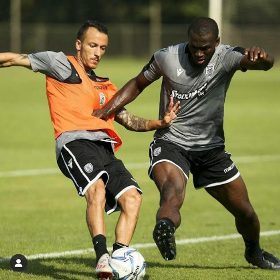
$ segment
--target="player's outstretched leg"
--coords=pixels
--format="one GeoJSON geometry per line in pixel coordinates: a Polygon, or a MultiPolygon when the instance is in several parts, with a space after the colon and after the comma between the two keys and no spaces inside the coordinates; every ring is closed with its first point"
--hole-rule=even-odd
{"type": "Polygon", "coordinates": [[[262,249],[257,252],[251,253],[250,254],[249,250],[245,249],[245,257],[248,262],[249,263],[262,269],[275,270],[276,270],[280,271],[280,260],[275,256],[267,252],[262,249]]]}
{"type": "Polygon", "coordinates": [[[260,230],[260,223],[257,215],[249,200],[247,189],[245,183],[240,175],[238,178],[224,185],[206,189],[208,193],[216,199],[228,210],[234,215],[237,230],[243,237],[245,244],[245,258],[249,263],[262,269],[275,270],[280,270],[280,262],[278,258],[271,254],[261,249],[259,242],[260,230]]]}
{"type": "Polygon", "coordinates": [[[112,279],[113,275],[112,269],[109,264],[109,254],[107,253],[105,254],[103,254],[98,261],[97,264],[95,271],[97,278],[103,280],[112,279]]]}
{"type": "Polygon", "coordinates": [[[153,237],[156,244],[162,256],[166,261],[175,259],[176,257],[176,246],[174,234],[175,232],[175,228],[174,224],[171,220],[167,218],[162,218],[164,219],[161,219],[157,222],[153,232],[153,237]]]}

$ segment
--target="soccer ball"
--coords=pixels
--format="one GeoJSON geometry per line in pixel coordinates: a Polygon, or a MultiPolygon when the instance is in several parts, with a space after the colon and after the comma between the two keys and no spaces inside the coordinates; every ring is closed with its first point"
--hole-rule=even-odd
{"type": "Polygon", "coordinates": [[[113,271],[113,279],[116,280],[140,280],[144,279],[146,264],[144,257],[142,256],[140,252],[133,248],[129,247],[124,247],[126,248],[121,248],[113,252],[109,260],[109,264],[111,267],[113,271]]]}

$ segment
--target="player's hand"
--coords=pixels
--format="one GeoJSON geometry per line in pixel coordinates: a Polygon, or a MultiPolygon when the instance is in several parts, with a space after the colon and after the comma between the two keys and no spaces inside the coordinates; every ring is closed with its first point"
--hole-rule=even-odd
{"type": "Polygon", "coordinates": [[[94,110],[92,113],[92,116],[102,119],[107,121],[109,117],[103,112],[103,109],[96,109],[98,110],[94,110]]]}
{"type": "Polygon", "coordinates": [[[169,105],[166,111],[162,121],[164,126],[166,127],[171,125],[177,117],[177,114],[180,109],[181,109],[180,105],[180,101],[177,101],[174,105],[174,102],[173,97],[170,97],[169,105]]]}
{"type": "Polygon", "coordinates": [[[258,47],[254,46],[245,49],[245,56],[247,56],[248,60],[250,60],[252,62],[258,62],[256,63],[264,62],[268,59],[267,58],[268,55],[263,48],[258,47]]]}

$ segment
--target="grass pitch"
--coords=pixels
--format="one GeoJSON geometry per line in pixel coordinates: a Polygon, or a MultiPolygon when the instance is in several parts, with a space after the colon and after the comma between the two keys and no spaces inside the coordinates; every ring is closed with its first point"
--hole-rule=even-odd
{"type": "MultiPolygon", "coordinates": [[[[85,221],[85,201],[77,195],[73,183],[58,172],[33,176],[11,174],[10,171],[44,170],[49,169],[58,171],[55,160],[53,132],[50,120],[45,92],[45,76],[20,68],[1,69],[0,117],[1,121],[0,156],[0,258],[10,257],[18,253],[27,256],[88,249],[92,248],[91,241],[85,221]]],[[[225,114],[226,149],[230,151],[247,185],[251,201],[260,219],[262,232],[280,231],[279,202],[280,135],[279,130],[280,125],[279,94],[280,82],[279,78],[280,68],[276,66],[268,72],[254,71],[236,74],[227,95],[225,114]]],[[[263,271],[248,265],[243,257],[244,247],[241,237],[219,241],[192,243],[177,246],[178,256],[176,261],[164,262],[155,246],[139,249],[147,261],[146,280],[225,279],[280,279],[280,272],[263,271]]],[[[153,243],[152,234],[159,197],[156,187],[147,175],[148,161],[148,148],[154,132],[142,133],[129,132],[116,124],[124,143],[117,155],[129,168],[144,192],[139,221],[131,245],[153,243]]],[[[176,240],[229,235],[236,233],[233,217],[203,190],[194,191],[191,178],[187,187],[185,202],[181,212],[183,218],[181,226],[176,233],[176,240]]],[[[27,268],[24,272],[14,272],[10,269],[8,261],[0,261],[0,279],[6,280],[61,279],[82,280],[94,278],[95,256],[93,252],[66,256],[44,258],[40,257],[29,260],[27,268]]],[[[147,61],[112,59],[104,58],[97,70],[99,76],[108,76],[119,88],[139,72],[147,61]]],[[[158,118],[159,80],[147,89],[131,104],[126,107],[134,114],[148,118],[158,118]]],[[[280,256],[280,241],[279,234],[261,237],[261,246],[270,252],[280,256]]],[[[108,247],[114,243],[114,228],[118,214],[106,215],[108,247]]]]}

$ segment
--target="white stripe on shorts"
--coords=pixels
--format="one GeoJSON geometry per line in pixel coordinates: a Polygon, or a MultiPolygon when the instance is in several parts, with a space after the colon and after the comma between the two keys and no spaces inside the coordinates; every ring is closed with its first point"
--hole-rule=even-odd
{"type": "Polygon", "coordinates": [[[149,172],[149,176],[151,177],[152,170],[156,164],[160,163],[161,162],[168,162],[174,165],[182,171],[185,176],[187,180],[189,179],[187,175],[185,173],[182,168],[173,162],[169,160],[165,159],[161,159],[163,160],[160,160],[156,162],[152,165],[150,165],[149,172]]]}
{"type": "Polygon", "coordinates": [[[107,184],[107,183],[109,180],[109,175],[106,171],[103,171],[99,172],[95,178],[89,182],[82,192],[81,195],[83,195],[84,197],[84,195],[90,186],[98,180],[103,174],[107,174],[107,178],[108,178],[105,184],[105,189],[107,184]]]}
{"type": "Polygon", "coordinates": [[[117,206],[117,201],[121,195],[127,191],[128,190],[134,188],[141,192],[142,194],[142,190],[141,190],[135,186],[133,185],[131,185],[125,188],[115,196],[115,202],[116,202],[113,208],[106,212],[109,215],[116,210],[117,206]]]}
{"type": "Polygon", "coordinates": [[[65,160],[61,151],[61,154],[62,158],[67,169],[72,179],[75,184],[79,189],[79,195],[80,195],[84,196],[89,187],[99,179],[103,174],[107,174],[107,178],[108,178],[105,184],[105,188],[109,179],[109,175],[106,171],[102,171],[98,173],[96,177],[92,180],[90,180],[86,174],[85,174],[80,166],[77,161],[75,157],[69,149],[68,149],[65,144],[64,147],[71,156],[79,169],[81,173],[85,178],[88,182],[88,183],[82,192],[82,187],[80,187],[74,177],[71,173],[65,160]]]}
{"type": "MultiPolygon", "coordinates": [[[[83,171],[79,164],[78,163],[75,157],[72,153],[66,146],[65,144],[64,147],[72,157],[74,161],[78,167],[81,173],[89,183],[90,181],[90,180],[87,176],[83,171]]],[[[71,177],[72,177],[72,176],[70,173],[71,177]]]]}
{"type": "Polygon", "coordinates": [[[226,179],[228,180],[222,182],[212,183],[204,187],[205,188],[217,186],[225,184],[230,182],[234,180],[240,176],[240,175],[239,171],[238,173],[234,175],[234,176],[229,179],[226,179]]]}
{"type": "Polygon", "coordinates": [[[66,168],[72,179],[75,184],[78,188],[80,188],[74,177],[72,175],[64,158],[63,154],[61,152],[61,156],[66,168]]]}

